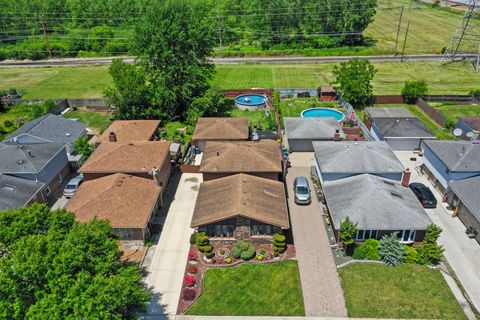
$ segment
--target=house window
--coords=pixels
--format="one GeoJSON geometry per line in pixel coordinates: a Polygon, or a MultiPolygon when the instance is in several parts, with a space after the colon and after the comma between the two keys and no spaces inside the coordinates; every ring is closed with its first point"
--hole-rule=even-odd
{"type": "Polygon", "coordinates": [[[275,233],[281,233],[281,229],[277,227],[267,224],[260,223],[256,222],[252,222],[251,225],[251,235],[255,236],[268,235],[272,235],[275,233]]]}
{"type": "Polygon", "coordinates": [[[45,192],[47,196],[50,195],[51,191],[50,187],[48,185],[45,190],[45,192]]]}
{"type": "Polygon", "coordinates": [[[57,180],[59,184],[61,184],[63,180],[63,178],[61,174],[61,173],[57,175],[57,180]]]}
{"type": "Polygon", "coordinates": [[[399,236],[401,236],[401,242],[409,243],[414,242],[415,238],[416,232],[415,230],[403,230],[400,234],[399,232],[399,236]]]}
{"type": "Polygon", "coordinates": [[[357,231],[356,240],[367,240],[371,238],[375,238],[376,239],[378,235],[378,230],[359,230],[357,231]]]}
{"type": "Polygon", "coordinates": [[[133,237],[133,230],[129,228],[115,228],[114,230],[117,235],[118,235],[120,239],[132,239],[133,237]]]}
{"type": "MultiPolygon", "coordinates": [[[[212,225],[208,225],[208,236],[211,237],[233,237],[235,226],[232,224],[216,224],[212,225]]],[[[200,228],[200,230],[205,230],[204,228],[200,228]]]]}

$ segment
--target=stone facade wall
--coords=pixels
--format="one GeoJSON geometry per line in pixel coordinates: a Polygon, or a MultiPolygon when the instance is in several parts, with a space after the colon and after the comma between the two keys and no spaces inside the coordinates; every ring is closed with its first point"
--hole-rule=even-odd
{"type": "Polygon", "coordinates": [[[249,240],[251,231],[250,228],[250,220],[239,216],[237,216],[236,219],[236,228],[234,234],[235,239],[240,240],[249,240]]]}

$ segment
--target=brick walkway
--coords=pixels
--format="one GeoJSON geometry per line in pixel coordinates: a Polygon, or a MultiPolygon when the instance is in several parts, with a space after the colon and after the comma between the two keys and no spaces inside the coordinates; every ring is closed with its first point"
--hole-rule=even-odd
{"type": "MultiPolygon", "coordinates": [[[[293,188],[293,181],[296,176],[303,176],[310,177],[310,167],[304,166],[300,167],[292,167],[288,169],[287,180],[287,191],[289,195],[288,201],[293,234],[299,266],[305,307],[306,316],[315,317],[346,317],[347,313],[345,303],[329,241],[321,214],[321,210],[318,203],[314,197],[311,205],[307,206],[299,206],[294,203],[293,188]]],[[[314,187],[310,180],[310,188],[314,187]]]]}

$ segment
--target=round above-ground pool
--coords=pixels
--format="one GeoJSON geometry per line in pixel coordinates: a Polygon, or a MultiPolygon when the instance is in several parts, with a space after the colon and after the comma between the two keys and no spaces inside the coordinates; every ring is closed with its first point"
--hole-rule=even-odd
{"type": "Polygon", "coordinates": [[[235,98],[235,103],[238,109],[243,110],[247,109],[252,110],[260,108],[264,108],[266,105],[266,99],[263,95],[255,94],[247,94],[243,95],[240,95],[235,98]]]}
{"type": "Polygon", "coordinates": [[[337,110],[329,108],[312,108],[304,110],[301,114],[301,117],[332,117],[336,118],[337,122],[340,122],[344,120],[344,114],[341,112],[337,110]]]}

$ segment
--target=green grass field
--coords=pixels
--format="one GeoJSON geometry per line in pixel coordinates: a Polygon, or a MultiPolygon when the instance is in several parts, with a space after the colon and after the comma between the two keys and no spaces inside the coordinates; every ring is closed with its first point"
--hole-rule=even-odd
{"type": "Polygon", "coordinates": [[[73,110],[64,115],[67,118],[74,118],[78,119],[82,122],[89,128],[96,131],[97,133],[101,133],[111,124],[110,116],[101,114],[96,112],[79,110],[73,110]]]}
{"type": "MultiPolygon", "coordinates": [[[[97,67],[65,67],[43,68],[0,68],[0,89],[8,89],[13,87],[25,89],[27,93],[25,98],[83,98],[102,97],[104,91],[111,82],[107,65],[97,67]]],[[[373,82],[374,94],[399,94],[406,80],[424,78],[429,85],[431,94],[467,94],[470,90],[478,89],[480,82],[480,73],[475,72],[468,63],[459,63],[440,66],[435,62],[385,62],[374,64],[378,71],[373,82]]],[[[289,64],[284,65],[217,65],[217,72],[212,84],[224,89],[233,89],[258,87],[269,88],[308,88],[329,85],[333,79],[331,72],[334,64],[289,64]]]]}
{"type": "Polygon", "coordinates": [[[349,317],[368,318],[396,318],[447,319],[466,319],[462,310],[449,288],[439,270],[433,270],[421,265],[405,264],[398,267],[391,267],[375,264],[363,264],[357,263],[338,269],[346,302],[349,317]]]}
{"type": "Polygon", "coordinates": [[[257,265],[253,264],[243,264],[239,266],[223,268],[213,268],[206,271],[203,292],[198,301],[186,313],[190,315],[219,316],[304,316],[304,310],[303,299],[297,262],[293,261],[286,261],[278,263],[257,265]]]}
{"type": "Polygon", "coordinates": [[[460,105],[444,104],[440,104],[430,103],[430,105],[437,107],[444,116],[449,117],[472,116],[480,116],[480,105],[460,105]]]}

